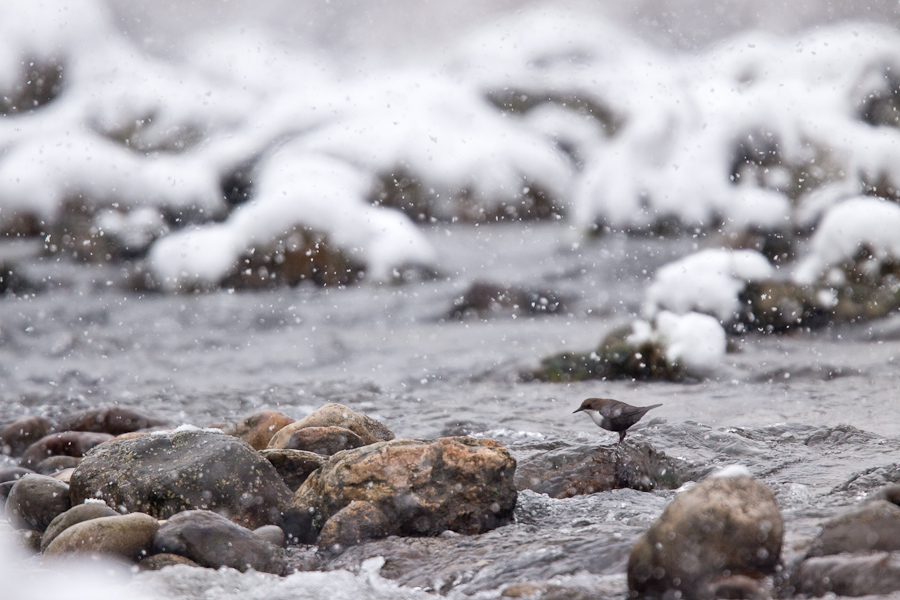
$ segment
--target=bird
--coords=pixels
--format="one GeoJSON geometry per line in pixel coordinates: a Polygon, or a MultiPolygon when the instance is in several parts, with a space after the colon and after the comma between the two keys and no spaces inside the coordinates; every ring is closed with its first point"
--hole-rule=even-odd
{"type": "Polygon", "coordinates": [[[583,401],[580,407],[572,413],[585,412],[589,415],[596,425],[607,430],[619,433],[619,440],[616,447],[624,441],[628,429],[639,421],[648,411],[662,405],[656,404],[650,406],[640,407],[633,406],[623,402],[607,398],[588,398],[583,401]]]}

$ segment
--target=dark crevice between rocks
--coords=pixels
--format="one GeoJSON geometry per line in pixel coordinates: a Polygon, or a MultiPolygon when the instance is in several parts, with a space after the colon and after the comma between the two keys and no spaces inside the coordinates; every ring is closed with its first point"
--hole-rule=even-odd
{"type": "Polygon", "coordinates": [[[524,114],[538,106],[550,103],[571,110],[577,114],[594,118],[602,127],[608,137],[613,137],[623,124],[623,119],[617,115],[613,110],[594,99],[572,92],[567,93],[545,90],[533,93],[525,90],[508,88],[501,90],[491,90],[486,95],[487,99],[495,106],[501,110],[512,114],[524,114]]]}
{"type": "Polygon", "coordinates": [[[513,199],[497,203],[488,198],[478,198],[470,188],[464,188],[451,192],[442,198],[433,190],[428,189],[419,178],[401,166],[389,172],[380,174],[377,189],[370,199],[372,204],[398,209],[416,222],[423,223],[440,221],[474,223],[545,220],[565,217],[561,202],[538,184],[526,180],[522,181],[522,192],[513,199]]]}

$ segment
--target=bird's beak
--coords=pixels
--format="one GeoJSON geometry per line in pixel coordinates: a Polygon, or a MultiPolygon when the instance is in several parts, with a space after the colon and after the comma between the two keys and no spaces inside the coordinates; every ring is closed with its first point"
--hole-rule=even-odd
{"type": "Polygon", "coordinates": [[[574,411],[573,412],[574,415],[575,413],[583,411],[583,408],[579,408],[574,411]]]}

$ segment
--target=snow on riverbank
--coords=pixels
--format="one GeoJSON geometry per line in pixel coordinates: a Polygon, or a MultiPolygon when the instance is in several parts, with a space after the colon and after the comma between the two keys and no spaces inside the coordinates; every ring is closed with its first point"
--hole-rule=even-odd
{"type": "Polygon", "coordinates": [[[648,231],[666,228],[733,235],[808,232],[831,206],[861,194],[900,198],[900,119],[895,108],[900,102],[900,34],[877,26],[849,23],[783,38],[749,31],[698,54],[665,54],[593,16],[543,6],[525,10],[462,36],[441,59],[421,60],[412,66],[348,74],[318,55],[283,48],[253,28],[199,35],[177,63],[147,55],[119,32],[102,2],[86,2],[75,12],[61,1],[11,1],[0,8],[0,232],[50,238],[51,251],[66,247],[50,235],[61,231],[88,247],[105,235],[135,240],[124,256],[148,255],[147,271],[164,290],[207,287],[238,279],[250,253],[285,244],[285,238],[313,231],[373,280],[391,279],[406,266],[440,267],[440,260],[416,230],[414,223],[459,219],[478,222],[530,218],[567,218],[579,232],[603,228],[648,231]],[[89,221],[85,231],[75,235],[69,222],[74,213],[89,221]]]}

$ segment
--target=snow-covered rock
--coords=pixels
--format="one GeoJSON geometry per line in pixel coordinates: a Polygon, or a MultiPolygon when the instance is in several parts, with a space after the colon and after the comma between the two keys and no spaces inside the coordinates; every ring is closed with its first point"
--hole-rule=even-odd
{"type": "Polygon", "coordinates": [[[657,314],[652,321],[636,321],[633,325],[633,332],[626,340],[637,347],[648,342],[660,344],[664,348],[665,356],[671,363],[680,364],[692,375],[704,375],[710,373],[724,358],[727,346],[726,333],[717,319],[709,315],[692,312],[680,315],[667,311],[662,311],[657,314]]]}
{"type": "Polygon", "coordinates": [[[737,317],[740,306],[739,295],[744,289],[747,282],[766,279],[774,275],[774,269],[765,257],[758,252],[746,250],[706,249],[664,266],[658,270],[646,292],[644,312],[648,318],[654,317],[661,311],[666,310],[676,313],[700,312],[715,316],[721,323],[729,323],[737,317]]]}
{"type": "Polygon", "coordinates": [[[837,204],[826,213],[817,227],[810,243],[809,252],[796,266],[793,277],[796,282],[809,285],[823,279],[828,283],[840,284],[846,282],[846,274],[839,268],[850,268],[858,271],[859,275],[879,279],[881,268],[886,263],[900,263],[900,204],[873,197],[857,197],[837,204]]]}
{"type": "MultiPolygon", "coordinates": [[[[255,248],[266,247],[279,240],[289,241],[291,235],[300,236],[300,247],[310,234],[324,234],[333,251],[341,252],[362,264],[368,278],[379,281],[392,279],[394,269],[407,265],[431,265],[435,260],[433,250],[409,219],[394,210],[372,206],[365,200],[374,182],[365,173],[338,159],[306,152],[301,146],[288,145],[258,165],[256,171],[259,181],[253,200],[236,208],[224,222],[183,230],[155,242],[148,256],[151,272],[164,289],[175,291],[183,288],[215,286],[242,268],[240,259],[255,248]]],[[[269,269],[275,269],[279,259],[275,253],[269,269]]],[[[292,250],[288,246],[281,253],[282,258],[292,250]]]]}

